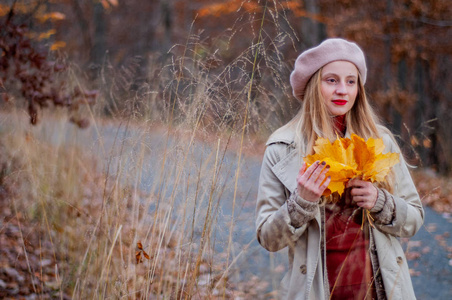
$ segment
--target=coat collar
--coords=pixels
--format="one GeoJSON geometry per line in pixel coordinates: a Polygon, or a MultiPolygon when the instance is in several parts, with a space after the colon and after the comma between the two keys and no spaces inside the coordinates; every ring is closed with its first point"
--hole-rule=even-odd
{"type": "MultiPolygon", "coordinates": [[[[274,143],[284,143],[291,146],[295,147],[295,126],[286,125],[276,130],[268,139],[266,144],[267,146],[274,143]]],[[[345,137],[350,138],[352,133],[348,130],[346,130],[345,135],[345,137]]]]}
{"type": "MultiPolygon", "coordinates": [[[[286,151],[280,153],[280,158],[278,162],[273,165],[271,169],[275,175],[291,194],[295,193],[297,188],[297,177],[302,164],[302,157],[299,153],[294,141],[295,135],[295,131],[293,128],[284,126],[273,133],[267,141],[267,145],[278,143],[286,144],[286,151]]],[[[316,214],[315,218],[320,225],[321,219],[320,214],[316,214]]]]}
{"type": "Polygon", "coordinates": [[[274,143],[283,143],[288,145],[292,145],[294,148],[295,142],[294,144],[295,134],[295,129],[291,126],[286,125],[276,130],[268,139],[266,144],[267,146],[274,143]]]}
{"type": "Polygon", "coordinates": [[[300,169],[301,165],[301,158],[299,158],[298,151],[295,149],[291,149],[289,153],[282,157],[281,156],[281,160],[272,167],[272,170],[277,177],[290,192],[293,193],[295,192],[297,185],[296,179],[300,169]]]}
{"type": "Polygon", "coordinates": [[[270,137],[267,142],[267,146],[280,143],[287,145],[286,151],[280,153],[280,158],[278,162],[274,166],[273,164],[272,170],[277,177],[292,194],[295,190],[297,185],[296,180],[301,164],[301,157],[299,157],[298,152],[295,146],[294,140],[295,136],[295,132],[292,127],[287,126],[283,126],[274,132],[270,137]]]}

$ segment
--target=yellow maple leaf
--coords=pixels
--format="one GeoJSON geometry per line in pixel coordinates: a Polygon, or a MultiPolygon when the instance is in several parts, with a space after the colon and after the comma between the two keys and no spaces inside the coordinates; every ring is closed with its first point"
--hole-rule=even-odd
{"type": "Polygon", "coordinates": [[[331,168],[326,175],[331,177],[331,181],[327,189],[324,194],[325,196],[335,192],[342,196],[348,180],[357,177],[367,181],[376,182],[383,182],[393,166],[399,162],[399,153],[389,153],[383,154],[385,147],[382,139],[369,138],[367,141],[355,134],[351,134],[351,138],[338,138],[332,144],[328,139],[322,138],[317,139],[314,146],[315,154],[306,156],[304,160],[308,165],[312,165],[316,161],[324,161],[331,168]]]}

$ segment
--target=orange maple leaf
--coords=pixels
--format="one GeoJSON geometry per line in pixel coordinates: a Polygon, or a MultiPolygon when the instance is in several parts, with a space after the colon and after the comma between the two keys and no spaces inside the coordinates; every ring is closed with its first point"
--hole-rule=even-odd
{"type": "Polygon", "coordinates": [[[383,182],[393,166],[399,162],[399,153],[383,153],[385,146],[382,139],[369,138],[367,141],[355,134],[351,134],[351,138],[339,138],[332,143],[328,139],[322,138],[318,138],[315,143],[314,148],[315,154],[307,156],[303,160],[310,166],[316,161],[324,161],[331,167],[326,176],[331,176],[331,181],[323,196],[336,192],[341,196],[345,189],[346,183],[351,179],[357,177],[367,181],[376,182],[383,182]]]}

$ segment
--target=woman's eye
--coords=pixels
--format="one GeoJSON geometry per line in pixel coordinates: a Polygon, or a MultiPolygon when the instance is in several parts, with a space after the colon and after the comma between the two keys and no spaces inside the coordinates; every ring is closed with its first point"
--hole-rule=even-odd
{"type": "Polygon", "coordinates": [[[325,80],[329,83],[336,83],[336,80],[332,78],[325,80]]]}
{"type": "Polygon", "coordinates": [[[355,80],[350,80],[349,79],[348,84],[353,85],[355,84],[355,80]]]}

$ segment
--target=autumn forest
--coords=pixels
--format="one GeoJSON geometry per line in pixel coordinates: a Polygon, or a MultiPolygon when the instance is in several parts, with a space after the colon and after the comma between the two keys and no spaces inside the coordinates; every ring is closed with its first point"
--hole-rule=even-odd
{"type": "MultiPolygon", "coordinates": [[[[228,114],[227,107],[244,105],[246,98],[240,96],[254,71],[250,125],[249,130],[271,130],[290,119],[296,110],[297,104],[290,94],[288,76],[297,54],[327,37],[339,36],[356,41],[366,52],[369,68],[368,93],[384,120],[397,134],[416,162],[447,174],[452,165],[451,115],[451,76],[448,71],[451,66],[451,7],[446,0],[418,1],[338,1],[320,0],[292,1],[234,0],[214,2],[201,0],[191,1],[167,0],[152,1],[84,0],[38,1],[8,1],[0,6],[3,26],[20,26],[33,48],[50,49],[41,60],[71,65],[83,82],[83,91],[97,90],[105,100],[105,114],[133,113],[127,105],[132,101],[136,110],[148,91],[157,93],[156,97],[167,106],[175,99],[182,110],[187,101],[181,90],[193,82],[189,72],[184,72],[182,66],[185,55],[198,64],[194,68],[202,69],[218,80],[229,81],[228,91],[215,91],[218,102],[232,102],[211,107],[210,118],[220,118],[231,124],[235,122],[228,114]],[[162,68],[171,73],[170,67],[180,69],[177,91],[173,83],[155,79],[163,74],[162,68]],[[253,128],[255,121],[263,123],[265,128],[253,128]],[[253,69],[254,53],[257,59],[253,69]]],[[[45,102],[30,96],[30,88],[8,83],[17,80],[19,75],[13,69],[9,51],[3,50],[2,65],[3,92],[4,99],[22,91],[22,97],[34,99],[32,106],[43,106],[45,102]]],[[[15,41],[2,30],[2,48],[15,41]]],[[[220,87],[219,83],[212,82],[213,86],[220,87]]]]}
{"type": "Polygon", "coordinates": [[[68,299],[105,298],[155,299],[254,298],[265,294],[269,300],[280,272],[277,257],[266,256],[265,264],[273,264],[272,278],[247,277],[247,281],[239,280],[248,258],[256,254],[253,226],[240,220],[253,220],[255,176],[252,159],[261,159],[266,138],[295,115],[300,105],[293,96],[289,79],[296,57],[303,51],[330,37],[340,37],[357,42],[365,52],[368,70],[366,88],[369,98],[382,120],[394,134],[409,164],[435,176],[435,184],[420,176],[419,191],[426,195],[423,200],[442,212],[452,209],[451,187],[445,184],[442,189],[431,188],[452,173],[452,14],[450,0],[141,0],[3,0],[0,4],[0,201],[1,219],[0,298],[34,294],[68,299]],[[243,230],[243,242],[236,241],[239,230],[243,230]]]}

